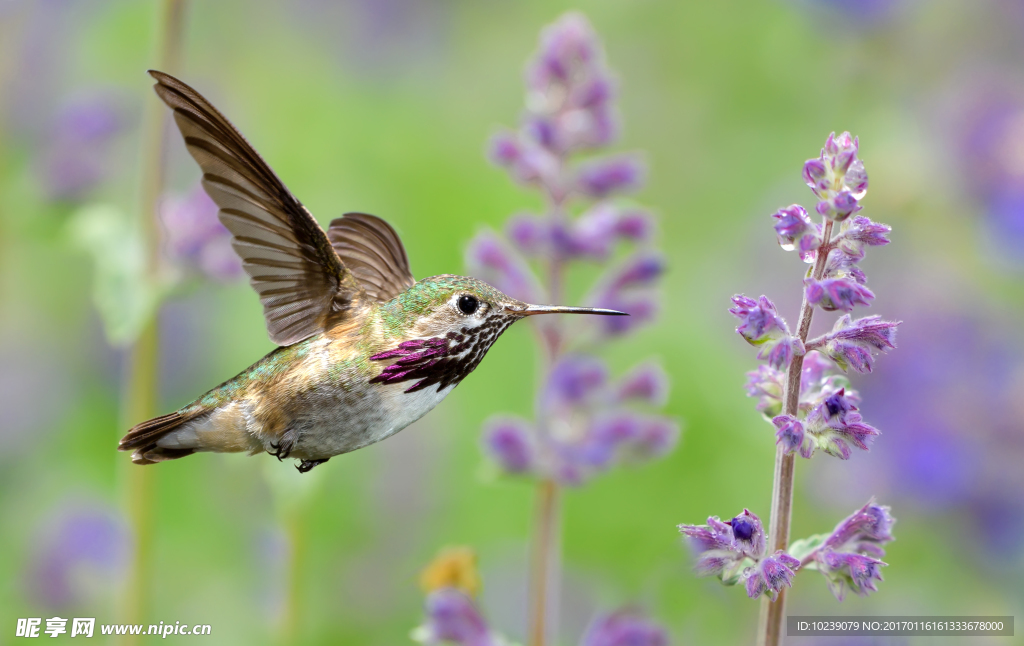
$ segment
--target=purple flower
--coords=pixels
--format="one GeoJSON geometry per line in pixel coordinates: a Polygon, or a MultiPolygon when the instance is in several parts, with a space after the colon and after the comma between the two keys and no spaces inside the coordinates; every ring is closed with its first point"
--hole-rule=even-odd
{"type": "Polygon", "coordinates": [[[64,200],[80,199],[110,174],[109,153],[113,139],[124,127],[123,120],[114,106],[104,99],[86,99],[69,104],[60,111],[49,128],[51,137],[41,156],[40,169],[45,190],[51,199],[64,200]]]}
{"type": "Polygon", "coordinates": [[[781,402],[784,386],[784,376],[781,371],[766,365],[760,365],[756,371],[747,372],[748,380],[746,386],[747,396],[758,398],[757,410],[770,420],[781,412],[782,406],[781,402]]]}
{"type": "Polygon", "coordinates": [[[660,365],[652,362],[646,362],[635,367],[626,375],[622,378],[616,386],[616,400],[620,402],[632,400],[646,401],[657,406],[663,406],[667,400],[668,392],[668,378],[666,373],[660,365]]]}
{"type": "Polygon", "coordinates": [[[762,524],[756,515],[744,509],[743,513],[729,521],[723,522],[716,516],[709,517],[706,525],[678,525],[679,531],[688,538],[698,557],[694,568],[699,576],[717,575],[727,584],[735,584],[739,579],[744,559],[758,560],[764,555],[766,541],[762,524]]]}
{"type": "Polygon", "coordinates": [[[174,261],[196,268],[210,278],[224,282],[240,278],[243,274],[241,263],[231,246],[231,234],[218,218],[218,207],[199,184],[183,197],[168,196],[161,201],[159,211],[165,232],[165,250],[174,261]]]}
{"type": "Polygon", "coordinates": [[[543,395],[543,408],[550,411],[567,406],[580,405],[596,397],[606,384],[608,379],[607,366],[599,359],[586,355],[564,355],[550,371],[543,395]]]}
{"type": "Polygon", "coordinates": [[[814,444],[812,439],[809,435],[805,434],[804,427],[800,420],[790,415],[782,415],[773,417],[772,421],[776,428],[777,443],[785,448],[786,453],[792,453],[798,451],[803,458],[810,458],[814,449],[814,444]]]}
{"type": "Polygon", "coordinates": [[[895,522],[890,513],[890,507],[878,505],[872,500],[846,518],[839,522],[825,541],[823,546],[841,550],[869,551],[877,556],[885,555],[880,545],[894,540],[892,529],[895,522]]]}
{"type": "Polygon", "coordinates": [[[856,281],[845,278],[826,278],[820,281],[807,277],[804,281],[808,302],[819,307],[826,311],[833,311],[837,310],[850,311],[857,305],[868,305],[874,298],[874,293],[856,281]]]}
{"type": "Polygon", "coordinates": [[[777,313],[771,301],[762,295],[757,301],[741,295],[735,295],[732,300],[735,306],[728,311],[742,321],[735,330],[752,345],[762,347],[757,357],[768,361],[769,365],[781,370],[788,365],[794,355],[804,354],[803,344],[789,333],[788,327],[785,322],[777,313]]]}
{"type": "Polygon", "coordinates": [[[825,576],[830,590],[839,601],[844,600],[846,588],[852,589],[859,596],[867,596],[870,592],[878,591],[874,581],[882,581],[881,567],[888,565],[877,558],[859,554],[836,552],[830,549],[825,549],[818,553],[815,559],[817,567],[825,576]]]}
{"type": "Polygon", "coordinates": [[[842,252],[855,259],[860,259],[864,257],[864,246],[884,246],[891,241],[887,238],[892,229],[887,225],[873,222],[868,218],[861,216],[856,216],[843,222],[840,233],[834,240],[842,252]]]}
{"type": "Polygon", "coordinates": [[[494,285],[500,290],[513,297],[528,302],[539,302],[542,291],[529,265],[492,232],[485,231],[478,234],[470,242],[466,252],[467,264],[472,272],[494,285]]]}
{"type": "Polygon", "coordinates": [[[838,367],[844,371],[851,369],[859,373],[871,372],[874,354],[883,353],[895,347],[896,328],[902,323],[882,320],[880,316],[871,316],[854,320],[848,313],[838,320],[830,333],[825,336],[823,349],[835,362],[838,367]]]}
{"type": "Polygon", "coordinates": [[[813,223],[803,207],[794,204],[778,211],[772,217],[779,221],[774,226],[780,246],[785,250],[789,251],[797,249],[801,258],[806,261],[813,261],[816,251],[822,244],[821,224],[813,223]]]}
{"type": "Polygon", "coordinates": [[[530,424],[522,419],[510,417],[502,417],[488,421],[485,427],[484,438],[484,449],[499,465],[505,472],[518,474],[530,471],[534,467],[536,459],[533,437],[533,430],[530,424]]]}
{"type": "Polygon", "coordinates": [[[127,562],[129,553],[129,535],[123,523],[111,510],[100,508],[83,508],[77,505],[63,510],[36,543],[35,552],[30,561],[28,574],[33,596],[48,607],[63,607],[82,602],[80,598],[86,591],[80,584],[86,580],[116,579],[127,562]]]}
{"type": "Polygon", "coordinates": [[[651,320],[658,309],[653,296],[645,291],[652,287],[655,281],[664,271],[664,262],[660,254],[646,251],[636,253],[618,266],[610,270],[599,280],[596,295],[588,300],[598,307],[617,309],[629,313],[630,317],[604,317],[598,322],[606,333],[612,335],[625,333],[651,320]]]}
{"type": "Polygon", "coordinates": [[[521,252],[529,256],[535,256],[541,253],[546,249],[551,237],[550,226],[539,216],[528,214],[521,214],[512,217],[505,226],[505,233],[521,252]]]}
{"type": "Polygon", "coordinates": [[[460,590],[450,587],[438,589],[430,593],[426,600],[426,622],[413,634],[416,640],[426,644],[436,644],[440,642],[448,642],[464,646],[500,646],[501,640],[491,632],[472,599],[460,590]]]}
{"type": "Polygon", "coordinates": [[[841,221],[860,210],[859,200],[863,198],[868,186],[868,179],[862,163],[857,157],[859,142],[846,131],[837,137],[834,133],[830,135],[818,159],[811,159],[804,163],[803,174],[804,180],[820,200],[816,209],[818,213],[832,220],[841,221]]]}
{"type": "Polygon", "coordinates": [[[644,167],[641,161],[634,155],[618,155],[607,158],[588,162],[580,167],[577,172],[576,185],[578,190],[588,196],[597,199],[602,199],[614,192],[623,192],[636,189],[643,180],[644,167]]]}
{"type": "Polygon", "coordinates": [[[776,600],[780,591],[784,588],[791,587],[795,572],[800,566],[800,561],[780,550],[773,555],[763,558],[756,566],[749,568],[745,575],[746,579],[745,586],[749,598],[755,599],[764,593],[768,594],[772,601],[776,600]]]}
{"type": "Polygon", "coordinates": [[[654,226],[653,216],[646,211],[639,209],[631,209],[620,213],[615,229],[617,234],[623,238],[635,241],[645,241],[650,239],[654,226]]]}
{"type": "Polygon", "coordinates": [[[636,611],[630,610],[620,610],[613,613],[599,616],[589,625],[579,646],[668,646],[668,637],[666,631],[658,624],[636,611]]]}

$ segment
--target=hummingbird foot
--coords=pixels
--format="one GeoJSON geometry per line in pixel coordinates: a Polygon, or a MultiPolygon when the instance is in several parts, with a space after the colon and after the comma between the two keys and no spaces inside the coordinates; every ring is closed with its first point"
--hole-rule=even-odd
{"type": "Polygon", "coordinates": [[[298,465],[296,465],[297,470],[301,473],[305,473],[311,470],[315,467],[328,461],[330,458],[323,458],[325,459],[311,460],[304,460],[298,465]]]}
{"type": "Polygon", "coordinates": [[[293,447],[293,442],[286,440],[278,444],[271,442],[270,446],[274,451],[268,451],[269,455],[277,457],[279,461],[288,458],[293,447]]]}

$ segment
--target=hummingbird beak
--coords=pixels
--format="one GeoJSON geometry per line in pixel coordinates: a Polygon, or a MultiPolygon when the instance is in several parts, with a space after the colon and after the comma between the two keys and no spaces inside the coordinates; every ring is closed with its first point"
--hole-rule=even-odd
{"type": "Polygon", "coordinates": [[[585,314],[615,316],[628,316],[628,313],[609,309],[580,307],[541,305],[527,305],[523,310],[512,310],[517,314],[521,316],[529,316],[543,314],[585,314]]]}

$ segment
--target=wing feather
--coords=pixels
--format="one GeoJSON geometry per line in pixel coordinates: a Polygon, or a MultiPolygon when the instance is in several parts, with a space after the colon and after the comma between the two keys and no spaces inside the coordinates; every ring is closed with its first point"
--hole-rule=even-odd
{"type": "Polygon", "coordinates": [[[336,252],[370,298],[380,301],[388,301],[415,284],[406,252],[397,233],[386,221],[375,216],[361,213],[349,213],[340,218],[333,220],[328,228],[327,234],[336,252]]]}
{"type": "Polygon", "coordinates": [[[280,345],[290,345],[325,330],[365,295],[357,279],[337,255],[328,237],[307,209],[289,191],[269,166],[234,126],[200,94],[181,81],[161,72],[151,71],[158,96],[171,108],[188,150],[203,171],[202,185],[220,209],[218,217],[233,235],[232,245],[264,307],[264,317],[271,340],[280,345]]]}

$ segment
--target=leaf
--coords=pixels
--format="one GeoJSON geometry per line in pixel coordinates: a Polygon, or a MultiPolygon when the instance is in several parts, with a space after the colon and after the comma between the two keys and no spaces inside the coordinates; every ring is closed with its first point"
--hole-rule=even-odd
{"type": "Polygon", "coordinates": [[[145,246],[137,226],[123,211],[113,205],[94,204],[84,206],[73,214],[68,225],[68,231],[73,245],[91,256],[94,262],[93,299],[102,320],[107,338],[114,345],[128,345],[135,341],[147,321],[154,313],[163,292],[154,280],[148,277],[145,246]]]}

